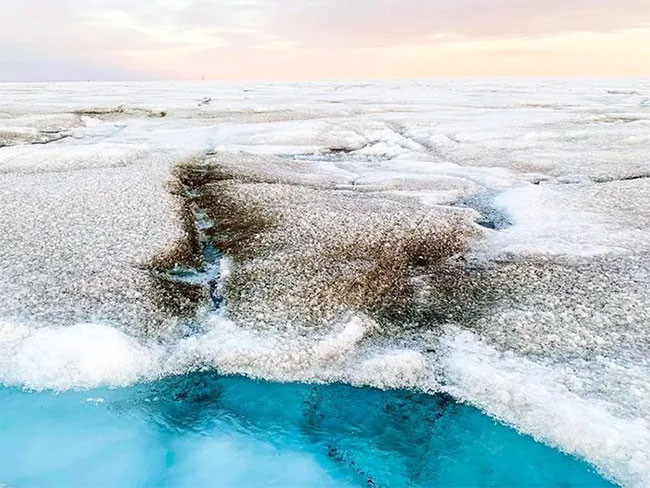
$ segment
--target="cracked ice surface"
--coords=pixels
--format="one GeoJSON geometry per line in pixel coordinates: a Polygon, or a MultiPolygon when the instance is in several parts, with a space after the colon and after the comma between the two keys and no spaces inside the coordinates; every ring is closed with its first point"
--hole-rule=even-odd
{"type": "Polygon", "coordinates": [[[469,80],[395,83],[249,84],[249,85],[187,83],[0,85],[0,380],[33,388],[83,388],[109,383],[116,386],[207,366],[274,380],[345,381],[386,387],[407,386],[429,391],[445,390],[536,437],[592,461],[607,476],[627,486],[645,486],[650,483],[650,90],[648,80],[469,80]],[[225,261],[232,268],[228,277],[222,272],[228,305],[221,315],[210,312],[205,291],[164,281],[149,265],[188,233],[171,182],[178,164],[195,159],[228,172],[228,179],[210,183],[208,193],[235,196],[241,215],[264,213],[274,225],[259,228],[244,253],[237,240],[225,261]],[[365,273],[372,275],[377,260],[371,255],[398,256],[414,228],[428,234],[454,221],[467,239],[441,262],[423,262],[419,257],[390,269],[411,291],[405,304],[389,294],[386,303],[419,311],[388,315],[339,290],[359,290],[355,278],[365,273]],[[471,223],[482,217],[474,210],[458,204],[487,194],[510,224],[494,231],[471,223]],[[328,309],[324,322],[301,323],[300,307],[313,298],[313,309],[328,309]],[[338,259],[330,251],[357,240],[367,255],[349,252],[338,259]],[[329,273],[338,284],[351,280],[353,288],[327,288],[329,273]],[[233,286],[245,276],[250,286],[235,294],[233,286]]]}

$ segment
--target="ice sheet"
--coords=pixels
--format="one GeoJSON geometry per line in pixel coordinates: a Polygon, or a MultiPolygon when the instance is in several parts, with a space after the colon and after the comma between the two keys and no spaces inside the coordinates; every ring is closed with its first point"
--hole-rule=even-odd
{"type": "Polygon", "coordinates": [[[650,267],[649,263],[650,83],[643,79],[478,79],[365,83],[271,84],[158,83],[0,84],[0,359],[2,382],[34,388],[68,389],[104,385],[115,386],[203,368],[280,380],[331,381],[448,391],[546,442],[588,459],[609,477],[630,487],[650,484],[648,452],[650,267]],[[283,225],[260,227],[251,261],[234,245],[230,284],[248,272],[252,283],[268,285],[268,291],[226,296],[226,309],[215,316],[205,290],[171,281],[160,269],[160,256],[191,242],[194,201],[174,187],[175,169],[191,160],[227,169],[229,177],[220,183],[240,199],[234,210],[280,218],[283,225]],[[332,312],[322,324],[295,313],[310,289],[321,290],[328,268],[294,264],[310,250],[317,263],[337,264],[337,282],[372,270],[376,258],[351,254],[339,260],[329,251],[349,239],[401,248],[413,228],[447,222],[452,214],[468,246],[436,264],[414,257],[394,275],[410,288],[406,311],[401,296],[391,296],[383,312],[346,296],[315,294],[314,307],[332,312]],[[386,221],[397,227],[390,240],[375,239],[386,221]],[[489,227],[494,214],[502,217],[502,225],[489,227]]]}

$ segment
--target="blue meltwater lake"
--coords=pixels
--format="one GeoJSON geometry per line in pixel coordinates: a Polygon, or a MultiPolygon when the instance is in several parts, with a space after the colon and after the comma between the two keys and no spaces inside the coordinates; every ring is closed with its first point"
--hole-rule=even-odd
{"type": "Polygon", "coordinates": [[[612,486],[586,463],[544,445],[501,424],[472,407],[458,403],[443,394],[434,396],[404,391],[385,391],[341,385],[280,384],[199,372],[125,388],[62,392],[29,392],[7,387],[0,389],[0,486],[126,486],[301,487],[340,486],[382,487],[450,486],[528,486],[595,487],[612,486]]]}

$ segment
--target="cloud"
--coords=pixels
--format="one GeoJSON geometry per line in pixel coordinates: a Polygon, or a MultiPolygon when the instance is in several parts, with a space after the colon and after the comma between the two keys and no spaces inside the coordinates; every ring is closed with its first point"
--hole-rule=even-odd
{"type": "MultiPolygon", "coordinates": [[[[84,70],[102,75],[100,66],[106,66],[106,76],[114,77],[120,71],[126,73],[143,72],[157,78],[173,78],[215,73],[219,77],[261,77],[268,68],[269,77],[291,71],[299,73],[313,64],[314,73],[333,65],[357,72],[359,62],[346,63],[345,58],[357,60],[355,50],[384,49],[385,54],[375,53],[367,59],[392,59],[388,53],[402,47],[421,52],[453,42],[475,46],[474,41],[487,42],[497,39],[539,38],[579,31],[605,34],[642,25],[650,26],[650,2],[646,0],[298,0],[151,0],[144,2],[125,0],[3,0],[0,15],[0,42],[5,46],[4,79],[26,76],[25,66],[31,62],[30,72],[53,77],[85,78],[84,70]]],[[[385,73],[383,67],[367,73],[385,73]]],[[[338,76],[338,70],[333,70],[330,76],[338,76]]]]}
{"type": "Polygon", "coordinates": [[[357,0],[353,2],[345,0],[306,0],[286,8],[273,9],[267,21],[266,29],[291,41],[298,41],[304,46],[325,46],[340,45],[364,47],[421,41],[439,34],[453,34],[468,38],[487,37],[505,37],[551,35],[572,30],[609,31],[616,29],[628,28],[650,23],[650,3],[646,0],[498,0],[357,0]]]}
{"type": "Polygon", "coordinates": [[[145,80],[151,78],[147,73],[131,71],[115,67],[84,63],[54,58],[49,54],[43,54],[22,45],[0,42],[0,82],[47,81],[117,80],[145,80]]]}

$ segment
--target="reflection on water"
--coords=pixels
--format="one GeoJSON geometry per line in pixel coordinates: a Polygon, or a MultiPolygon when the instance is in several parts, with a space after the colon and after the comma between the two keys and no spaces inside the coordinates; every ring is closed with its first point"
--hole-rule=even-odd
{"type": "Polygon", "coordinates": [[[12,388],[0,389],[0,484],[11,486],[280,486],[353,486],[376,487],[433,486],[609,486],[588,465],[545,446],[498,423],[473,408],[441,395],[432,396],[405,391],[387,391],[338,385],[281,384],[201,373],[176,377],[124,389],[61,393],[20,391],[12,388]]]}

